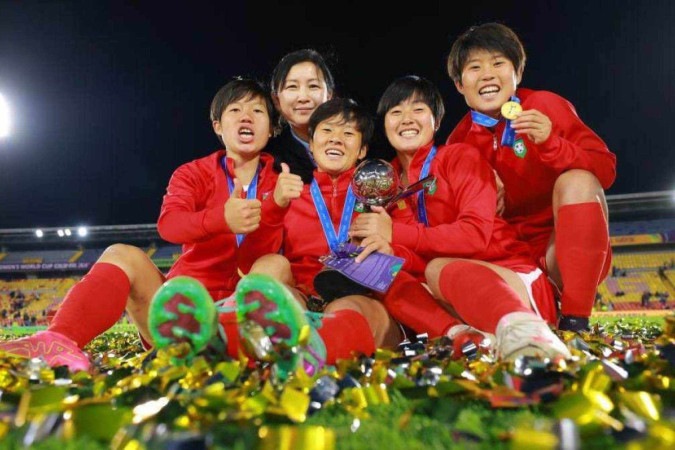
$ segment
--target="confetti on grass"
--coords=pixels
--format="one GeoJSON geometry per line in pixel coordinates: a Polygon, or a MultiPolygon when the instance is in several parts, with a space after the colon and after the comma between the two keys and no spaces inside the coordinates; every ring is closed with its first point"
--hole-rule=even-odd
{"type": "Polygon", "coordinates": [[[625,447],[633,449],[673,448],[675,444],[675,389],[673,382],[675,355],[675,316],[668,316],[662,327],[649,322],[620,320],[606,325],[595,325],[591,333],[580,336],[570,333],[560,334],[575,356],[569,361],[551,361],[522,357],[511,363],[499,363],[481,348],[456,357],[451,340],[442,339],[402,344],[396,351],[378,350],[374,357],[356,356],[310,377],[300,370],[283,385],[272,379],[269,363],[259,364],[244,357],[234,360],[208,350],[177,365],[187,350],[179,345],[144,353],[134,332],[110,332],[92,342],[86,349],[93,357],[94,371],[71,374],[64,368],[51,369],[38,359],[26,360],[0,355],[0,437],[4,448],[86,448],[149,449],[185,446],[192,448],[223,448],[366,449],[374,442],[386,442],[388,450],[451,448],[532,448],[625,447]]]}

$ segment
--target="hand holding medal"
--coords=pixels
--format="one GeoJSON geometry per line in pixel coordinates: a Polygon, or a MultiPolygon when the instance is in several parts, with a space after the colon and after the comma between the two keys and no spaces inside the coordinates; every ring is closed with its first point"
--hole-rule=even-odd
{"type": "Polygon", "coordinates": [[[522,110],[521,105],[514,102],[507,102],[502,107],[502,115],[511,121],[510,125],[515,132],[522,135],[526,135],[530,140],[536,144],[540,144],[546,141],[550,136],[552,129],[552,123],[549,117],[543,113],[534,109],[526,110],[522,110]],[[513,120],[505,114],[513,114],[513,120]],[[518,105],[518,107],[506,106],[512,104],[518,105]]]}
{"type": "Polygon", "coordinates": [[[517,102],[513,101],[508,101],[502,105],[501,110],[501,114],[505,119],[512,120],[516,119],[523,110],[521,105],[517,102]]]}

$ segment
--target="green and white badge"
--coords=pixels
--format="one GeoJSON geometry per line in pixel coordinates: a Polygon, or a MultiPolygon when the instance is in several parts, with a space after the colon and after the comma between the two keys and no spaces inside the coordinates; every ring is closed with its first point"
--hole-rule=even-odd
{"type": "Polygon", "coordinates": [[[527,152],[527,148],[524,143],[523,139],[519,139],[514,142],[513,149],[513,151],[516,156],[520,158],[524,158],[526,156],[527,152]]]}

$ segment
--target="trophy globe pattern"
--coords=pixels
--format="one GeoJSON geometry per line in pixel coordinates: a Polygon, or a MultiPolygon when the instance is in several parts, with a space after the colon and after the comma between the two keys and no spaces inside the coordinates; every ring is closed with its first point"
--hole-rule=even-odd
{"type": "Polygon", "coordinates": [[[386,206],[388,202],[398,194],[399,188],[395,171],[392,165],[388,162],[382,159],[369,159],[363,161],[356,167],[351,184],[355,196],[359,203],[363,204],[363,209],[367,210],[369,206],[386,206]]]}

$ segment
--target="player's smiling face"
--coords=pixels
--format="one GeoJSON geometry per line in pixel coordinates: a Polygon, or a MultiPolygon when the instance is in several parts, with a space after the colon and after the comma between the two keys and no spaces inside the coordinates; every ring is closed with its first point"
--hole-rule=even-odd
{"type": "Polygon", "coordinates": [[[415,152],[421,147],[432,141],[437,127],[433,113],[429,106],[424,102],[412,97],[395,106],[387,111],[384,118],[384,125],[387,138],[397,152],[415,152]]]}
{"type": "Polygon", "coordinates": [[[457,89],[463,95],[468,106],[475,110],[496,118],[500,117],[500,107],[515,94],[517,86],[521,81],[522,73],[518,73],[509,59],[505,57],[502,53],[476,49],[471,51],[462,70],[461,81],[455,83],[457,89]]]}
{"type": "Polygon", "coordinates": [[[246,97],[233,102],[226,106],[219,120],[213,122],[213,128],[224,144],[229,157],[237,159],[239,157],[246,158],[257,155],[266,145],[271,134],[270,116],[264,99],[259,97],[246,97]]]}
{"type": "Polygon", "coordinates": [[[310,146],[319,171],[328,173],[333,177],[354,167],[357,160],[365,157],[367,148],[362,143],[362,134],[354,121],[345,121],[342,116],[333,116],[321,122],[317,125],[310,142],[310,146]]]}

